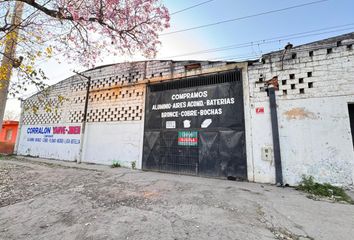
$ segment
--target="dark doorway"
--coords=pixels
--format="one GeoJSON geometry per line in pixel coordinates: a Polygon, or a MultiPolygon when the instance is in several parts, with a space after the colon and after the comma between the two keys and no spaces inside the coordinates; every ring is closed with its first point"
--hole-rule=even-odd
{"type": "Polygon", "coordinates": [[[143,170],[149,170],[178,173],[203,176],[242,179],[247,179],[247,166],[245,144],[244,109],[241,70],[233,71],[183,79],[149,86],[146,102],[143,160],[143,170]]]}
{"type": "Polygon", "coordinates": [[[354,104],[348,104],[349,114],[350,123],[352,136],[353,142],[353,148],[354,146],[354,104]]]}

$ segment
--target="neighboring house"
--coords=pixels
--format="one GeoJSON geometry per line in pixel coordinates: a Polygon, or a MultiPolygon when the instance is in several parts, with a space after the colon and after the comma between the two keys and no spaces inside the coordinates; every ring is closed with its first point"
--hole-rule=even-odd
{"type": "Polygon", "coordinates": [[[2,127],[0,134],[0,154],[12,154],[14,150],[18,128],[19,122],[17,121],[4,121],[2,127]]]}
{"type": "Polygon", "coordinates": [[[33,104],[40,107],[38,112],[23,111],[17,147],[17,154],[37,156],[71,161],[107,164],[118,161],[125,166],[131,166],[134,161],[138,169],[263,182],[276,183],[276,169],[283,175],[283,184],[296,185],[303,175],[312,175],[317,181],[341,185],[353,185],[354,173],[353,129],[354,107],[354,33],[323,40],[263,55],[261,60],[240,62],[206,61],[148,61],[114,64],[95,68],[81,73],[91,79],[88,97],[87,113],[85,109],[87,89],[87,78],[75,75],[50,87],[48,100],[59,108],[48,113],[43,110],[46,104],[41,98],[39,93],[25,100],[22,109],[30,109],[33,104]],[[57,102],[60,95],[68,98],[62,105],[57,102]],[[276,101],[271,109],[270,99],[273,95],[276,101]],[[269,87],[270,83],[275,87],[275,95],[269,87]],[[274,110],[278,113],[275,119],[274,110]]]}

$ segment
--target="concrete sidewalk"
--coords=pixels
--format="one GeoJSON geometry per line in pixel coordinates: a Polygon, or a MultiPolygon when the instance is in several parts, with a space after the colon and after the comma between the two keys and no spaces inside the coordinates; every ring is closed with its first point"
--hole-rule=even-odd
{"type": "Polygon", "coordinates": [[[306,195],[290,188],[279,188],[269,185],[166,174],[124,169],[112,169],[107,166],[90,165],[41,159],[17,158],[12,157],[0,160],[0,239],[174,239],[328,239],[351,239],[354,235],[354,205],[316,201],[307,198],[306,195]]]}

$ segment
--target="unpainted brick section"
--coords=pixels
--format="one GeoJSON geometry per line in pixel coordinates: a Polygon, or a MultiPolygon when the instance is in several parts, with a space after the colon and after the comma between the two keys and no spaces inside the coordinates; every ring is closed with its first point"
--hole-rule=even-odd
{"type": "Polygon", "coordinates": [[[286,53],[284,57],[284,61],[281,62],[283,51],[276,52],[271,54],[265,55],[266,63],[258,62],[248,67],[249,73],[250,89],[251,101],[256,102],[260,102],[267,101],[267,94],[265,94],[264,83],[259,82],[260,78],[268,80],[278,75],[279,83],[279,90],[276,95],[281,99],[295,99],[315,97],[330,97],[345,94],[354,94],[353,82],[347,80],[352,78],[354,66],[354,51],[347,47],[354,43],[354,36],[352,33],[337,46],[337,39],[314,43],[294,48],[286,53]],[[296,53],[296,59],[292,58],[294,53],[296,53]],[[328,53],[327,49],[332,49],[328,53]],[[286,82],[286,84],[281,83],[286,82]]]}

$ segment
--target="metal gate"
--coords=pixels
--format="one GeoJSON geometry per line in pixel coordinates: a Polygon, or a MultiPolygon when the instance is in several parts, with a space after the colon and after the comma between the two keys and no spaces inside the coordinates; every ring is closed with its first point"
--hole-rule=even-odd
{"type": "Polygon", "coordinates": [[[214,177],[233,177],[241,179],[247,179],[247,173],[245,141],[244,113],[242,79],[240,70],[226,72],[185,79],[149,86],[146,101],[143,159],[143,169],[147,170],[167,172],[214,177]]]}
{"type": "Polygon", "coordinates": [[[350,123],[351,129],[352,138],[353,142],[353,148],[354,146],[354,104],[348,104],[349,116],[350,123]]]}

